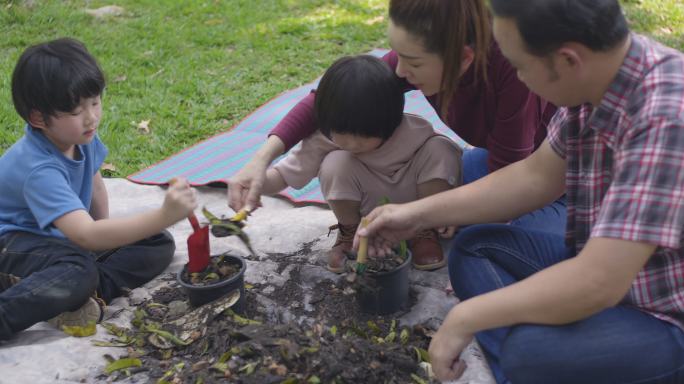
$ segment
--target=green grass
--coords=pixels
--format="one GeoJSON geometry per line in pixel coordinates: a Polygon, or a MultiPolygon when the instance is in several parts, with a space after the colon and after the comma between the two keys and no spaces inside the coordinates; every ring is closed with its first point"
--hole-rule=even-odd
{"type": "Polygon", "coordinates": [[[684,51],[684,2],[681,0],[621,0],[631,27],[634,30],[650,36],[664,43],[681,51],[684,51]]]}
{"type": "Polygon", "coordinates": [[[23,133],[23,124],[12,108],[10,89],[11,73],[19,54],[28,45],[61,36],[80,38],[98,59],[108,78],[100,135],[110,151],[107,161],[117,167],[112,176],[121,177],[143,168],[201,140],[228,129],[258,107],[282,92],[310,81],[320,75],[333,60],[341,55],[366,52],[375,47],[385,46],[385,0],[252,0],[206,1],[126,0],[115,2],[127,10],[126,16],[97,20],[83,12],[88,2],[91,9],[111,4],[103,1],[35,1],[28,7],[22,2],[0,2],[0,92],[0,154],[23,133]],[[140,133],[136,124],[143,120],[150,120],[150,134],[140,133]]]}
{"type": "MultiPolygon", "coordinates": [[[[386,0],[231,0],[181,1],[159,0],[118,0],[114,3],[127,11],[124,16],[98,20],[86,14],[85,9],[114,4],[106,1],[0,1],[0,138],[0,154],[22,135],[23,124],[14,111],[11,103],[10,80],[12,69],[21,51],[29,45],[62,36],[72,36],[83,41],[100,62],[108,78],[100,136],[111,151],[107,161],[116,167],[111,176],[122,177],[155,163],[203,139],[227,130],[259,106],[284,91],[313,80],[340,55],[362,53],[376,47],[386,47],[386,0]],[[150,134],[139,132],[137,125],[141,120],[150,120],[150,134]]],[[[626,12],[635,29],[653,36],[680,50],[684,49],[684,8],[679,0],[624,0],[626,12]]]]}

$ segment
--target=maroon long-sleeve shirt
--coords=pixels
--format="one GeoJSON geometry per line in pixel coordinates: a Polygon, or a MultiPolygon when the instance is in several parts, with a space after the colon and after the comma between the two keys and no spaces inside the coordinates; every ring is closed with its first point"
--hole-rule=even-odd
{"type": "MultiPolygon", "coordinates": [[[[557,108],[531,92],[517,77],[516,71],[502,54],[496,44],[492,44],[488,58],[487,74],[488,82],[475,81],[474,70],[472,66],[462,77],[459,85],[451,99],[445,124],[470,145],[487,149],[489,153],[488,168],[492,171],[527,157],[539,146],[546,136],[546,127],[557,108]]],[[[315,94],[312,92],[301,100],[278,124],[270,133],[279,137],[285,143],[286,151],[316,130],[313,109],[315,94]]],[[[396,69],[398,60],[396,52],[391,51],[382,58],[392,69],[396,69]]],[[[434,95],[426,98],[439,114],[440,108],[434,95]]],[[[403,79],[399,79],[403,82],[405,91],[416,89],[403,79]]]]}

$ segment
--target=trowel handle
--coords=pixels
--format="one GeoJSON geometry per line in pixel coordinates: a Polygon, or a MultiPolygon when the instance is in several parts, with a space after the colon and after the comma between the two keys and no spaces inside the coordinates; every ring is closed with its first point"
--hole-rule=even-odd
{"type": "Polygon", "coordinates": [[[195,232],[199,231],[201,228],[199,221],[197,217],[194,213],[190,213],[190,214],[188,217],[188,219],[192,227],[195,232]]]}
{"type": "MultiPolygon", "coordinates": [[[[188,219],[194,231],[199,231],[201,228],[199,221],[194,212],[191,212],[188,217],[188,219]]],[[[178,182],[178,178],[175,177],[170,179],[168,183],[169,183],[170,186],[173,185],[178,182]]]]}

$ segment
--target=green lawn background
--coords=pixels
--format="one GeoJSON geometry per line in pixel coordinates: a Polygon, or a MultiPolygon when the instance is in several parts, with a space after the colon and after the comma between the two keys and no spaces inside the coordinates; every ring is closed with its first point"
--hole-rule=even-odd
{"type": "MultiPolygon", "coordinates": [[[[212,1],[124,0],[114,3],[102,1],[0,1],[0,86],[0,154],[22,135],[23,124],[13,109],[10,91],[11,72],[20,53],[29,45],[67,35],[82,40],[98,59],[107,76],[108,85],[104,99],[104,114],[99,133],[111,152],[107,160],[115,168],[107,172],[107,176],[122,177],[155,163],[201,140],[229,129],[255,109],[282,92],[308,82],[320,75],[331,62],[341,55],[362,53],[376,47],[386,47],[387,0],[246,0],[212,1]],[[99,19],[86,13],[86,9],[95,9],[114,4],[126,10],[123,15],[99,19]],[[148,120],[149,131],[138,127],[148,120]]],[[[653,36],[667,44],[682,50],[684,46],[684,6],[680,0],[622,1],[634,29],[653,36]]]]}

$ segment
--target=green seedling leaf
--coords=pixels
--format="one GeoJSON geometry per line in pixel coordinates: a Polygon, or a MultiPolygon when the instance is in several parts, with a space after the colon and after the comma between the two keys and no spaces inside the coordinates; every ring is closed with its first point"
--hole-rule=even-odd
{"type": "Polygon", "coordinates": [[[133,340],[132,339],[130,343],[110,342],[97,340],[93,340],[92,339],[91,344],[98,347],[124,347],[128,346],[132,344],[133,340]]]}
{"type": "Polygon", "coordinates": [[[120,338],[123,337],[127,337],[127,329],[118,326],[112,323],[106,322],[104,322],[100,325],[105,328],[109,334],[111,334],[120,338]]]}
{"type": "Polygon", "coordinates": [[[241,325],[261,325],[262,323],[256,320],[248,319],[238,315],[230,308],[226,310],[226,314],[227,314],[231,316],[233,321],[241,325]]]}
{"type": "Polygon", "coordinates": [[[312,375],[307,381],[308,384],[320,384],[321,382],[320,378],[315,375],[312,375]]]}
{"type": "Polygon", "coordinates": [[[171,333],[160,329],[148,328],[147,331],[156,334],[162,338],[167,340],[176,345],[181,346],[186,346],[192,343],[192,340],[186,341],[182,340],[171,333]]]}
{"type": "Polygon", "coordinates": [[[252,374],[255,370],[257,365],[258,364],[254,362],[252,363],[247,364],[238,370],[241,372],[243,372],[247,375],[249,375],[252,374]]]}
{"type": "Polygon", "coordinates": [[[336,336],[337,332],[337,326],[333,325],[330,329],[330,334],[331,332],[332,336],[336,336]]]}
{"type": "Polygon", "coordinates": [[[396,331],[397,320],[396,322],[396,320],[392,320],[390,328],[390,331],[388,332],[392,332],[396,331]]]}
{"type": "Polygon", "coordinates": [[[142,363],[140,359],[134,358],[124,358],[117,360],[110,363],[105,367],[105,374],[109,375],[115,371],[128,368],[135,367],[141,367],[142,363]]]}
{"type": "Polygon", "coordinates": [[[224,352],[220,357],[218,361],[218,363],[224,363],[226,362],[232,357],[233,353],[231,352],[224,352]]]}
{"type": "Polygon", "coordinates": [[[217,280],[220,278],[218,274],[214,272],[210,272],[212,273],[208,273],[204,278],[203,281],[210,281],[217,280]]]}
{"type": "Polygon", "coordinates": [[[210,367],[210,369],[218,371],[224,374],[230,371],[228,364],[225,362],[217,362],[210,367]]]}
{"type": "Polygon", "coordinates": [[[62,328],[63,332],[71,336],[78,337],[86,337],[94,335],[96,332],[96,324],[93,320],[92,322],[85,326],[69,326],[63,325],[62,328]]]}
{"type": "Polygon", "coordinates": [[[417,355],[418,362],[425,362],[430,363],[430,360],[428,351],[424,349],[416,347],[413,347],[417,355]]]}
{"type": "Polygon", "coordinates": [[[318,347],[310,346],[312,347],[307,347],[302,349],[301,352],[306,353],[313,354],[318,352],[320,348],[318,347]]]}
{"type": "Polygon", "coordinates": [[[373,321],[369,320],[368,319],[367,324],[368,328],[375,334],[378,335],[382,333],[382,331],[373,321]]]}
{"type": "Polygon", "coordinates": [[[410,333],[408,329],[407,328],[403,328],[400,334],[400,342],[403,346],[404,345],[408,342],[410,337],[410,333]]]}
{"type": "Polygon", "coordinates": [[[295,384],[299,383],[299,380],[297,378],[291,377],[281,382],[281,384],[295,384]]]}
{"type": "Polygon", "coordinates": [[[384,341],[387,343],[393,343],[396,338],[396,333],[395,331],[391,331],[385,338],[384,341]]]}
{"type": "Polygon", "coordinates": [[[417,384],[427,384],[429,383],[417,375],[413,373],[411,373],[411,377],[414,381],[417,384]]]}

